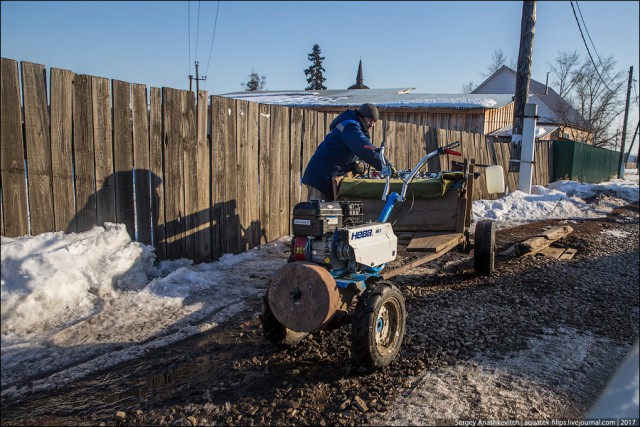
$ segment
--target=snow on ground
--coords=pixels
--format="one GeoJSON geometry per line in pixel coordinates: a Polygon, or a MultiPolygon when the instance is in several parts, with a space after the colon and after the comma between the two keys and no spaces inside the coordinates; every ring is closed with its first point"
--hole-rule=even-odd
{"type": "MultiPolygon", "coordinates": [[[[568,384],[565,391],[570,395],[588,394],[591,383],[580,368],[586,358],[591,361],[608,360],[604,355],[623,358],[629,349],[615,345],[608,339],[580,333],[573,328],[559,328],[555,330],[545,330],[545,336],[530,338],[528,348],[499,361],[484,355],[479,355],[464,365],[446,366],[429,371],[411,380],[413,386],[395,402],[391,411],[372,417],[370,421],[372,425],[441,425],[443,420],[503,420],[536,419],[539,413],[561,413],[567,405],[555,390],[563,387],[563,383],[558,383],[558,377],[568,372],[575,377],[568,384]],[[538,412],[533,402],[544,402],[544,407],[538,412]],[[460,399],[459,396],[475,396],[471,399],[460,399]]],[[[578,412],[572,415],[577,419],[584,415],[578,412]]],[[[596,370],[605,370],[607,366],[596,366],[596,370]]]]}
{"type": "MultiPolygon", "coordinates": [[[[60,232],[13,238],[1,237],[1,364],[2,396],[18,396],[28,392],[60,386],[97,371],[143,355],[148,352],[217,326],[241,311],[253,310],[246,301],[257,301],[270,274],[287,261],[289,236],[237,255],[226,254],[215,262],[196,265],[185,259],[156,263],[152,247],[130,240],[124,225],[106,223],[87,232],[67,234],[60,232]]],[[[473,206],[474,220],[492,219],[504,227],[528,221],[552,218],[602,217],[613,208],[639,199],[637,170],[627,170],[625,179],[594,185],[561,180],[546,187],[534,186],[531,196],[517,190],[496,201],[476,201],[473,206]],[[596,204],[587,204],[583,198],[600,198],[596,204]]]]}
{"type": "Polygon", "coordinates": [[[498,228],[508,228],[526,222],[550,219],[567,219],[604,217],[614,208],[638,200],[638,180],[637,169],[626,171],[624,179],[615,179],[608,182],[596,184],[587,184],[564,180],[553,182],[546,187],[533,185],[530,194],[517,190],[497,200],[485,200],[473,201],[473,221],[484,220],[498,221],[498,228]],[[597,198],[596,203],[588,203],[584,200],[597,198]]]}

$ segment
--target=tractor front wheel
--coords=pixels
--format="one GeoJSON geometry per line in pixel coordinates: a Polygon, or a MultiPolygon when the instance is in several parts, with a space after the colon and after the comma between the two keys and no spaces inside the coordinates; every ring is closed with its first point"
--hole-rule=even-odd
{"type": "Polygon", "coordinates": [[[373,285],[360,296],[352,317],[352,351],[355,358],[361,365],[368,369],[379,369],[389,365],[399,352],[406,329],[406,309],[404,299],[400,291],[394,283],[386,281],[380,281],[373,285]]]}
{"type": "Polygon", "coordinates": [[[268,292],[262,297],[262,309],[259,318],[261,322],[263,333],[268,340],[277,345],[291,346],[301,341],[310,334],[307,332],[298,332],[287,328],[277,320],[270,308],[268,300],[268,292]]]}

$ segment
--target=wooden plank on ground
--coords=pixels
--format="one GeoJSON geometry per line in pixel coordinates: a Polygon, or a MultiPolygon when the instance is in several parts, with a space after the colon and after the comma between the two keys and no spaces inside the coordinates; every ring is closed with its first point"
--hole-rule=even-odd
{"type": "Polygon", "coordinates": [[[396,233],[399,245],[408,245],[411,241],[412,237],[413,239],[414,233],[412,232],[402,232],[400,233],[396,233]]]}
{"type": "Polygon", "coordinates": [[[416,232],[411,241],[407,247],[407,251],[414,252],[440,252],[454,242],[461,243],[465,237],[460,233],[427,232],[416,232]]]}
{"type": "MultiPolygon", "coordinates": [[[[116,207],[116,176],[114,172],[112,117],[110,86],[109,80],[105,78],[91,77],[92,93],[94,154],[95,159],[96,189],[97,224],[101,225],[105,222],[117,222],[116,207]]],[[[129,234],[133,238],[133,232],[129,234]]],[[[127,120],[126,125],[130,125],[127,120]]]]}
{"type": "Polygon", "coordinates": [[[575,254],[577,253],[577,249],[573,248],[566,248],[566,250],[562,253],[558,259],[563,260],[567,260],[572,259],[575,254]]]}
{"type": "Polygon", "coordinates": [[[553,228],[533,237],[529,238],[522,242],[520,242],[515,245],[516,253],[519,256],[536,254],[536,253],[549,246],[556,241],[565,237],[573,231],[572,226],[562,226],[553,228]]]}
{"type": "Polygon", "coordinates": [[[67,70],[51,68],[51,96],[50,100],[51,130],[52,178],[52,190],[54,205],[54,213],[55,231],[63,231],[67,229],[75,231],[75,224],[71,223],[75,221],[75,205],[73,191],[73,133],[73,81],[75,74],[67,70]]]}
{"type": "Polygon", "coordinates": [[[388,279],[395,276],[406,272],[412,269],[425,263],[440,257],[450,250],[456,247],[459,243],[454,240],[448,246],[444,248],[439,252],[430,254],[403,265],[401,267],[391,270],[385,271],[382,275],[384,279],[388,279]]]}
{"type": "Polygon", "coordinates": [[[135,240],[135,218],[133,175],[133,145],[131,121],[130,96],[130,84],[122,81],[112,80],[113,102],[113,133],[114,137],[113,146],[114,156],[116,215],[117,222],[125,225],[131,238],[135,240]]]}
{"type": "Polygon", "coordinates": [[[147,92],[146,85],[140,84],[132,84],[132,115],[133,151],[135,198],[137,241],[147,244],[151,244],[152,227],[151,218],[151,192],[150,165],[149,118],[147,103],[147,92]]]}
{"type": "Polygon", "coordinates": [[[546,257],[554,259],[558,259],[566,250],[566,248],[560,247],[549,246],[541,250],[536,254],[540,254],[546,257]]]}
{"type": "Polygon", "coordinates": [[[25,177],[23,136],[22,131],[22,120],[18,68],[18,62],[1,57],[1,71],[0,75],[1,85],[0,95],[1,115],[0,137],[3,223],[2,234],[8,237],[16,237],[28,234],[29,230],[27,204],[27,195],[25,177]]]}
{"type": "Polygon", "coordinates": [[[50,129],[45,70],[44,65],[27,62],[22,62],[22,76],[24,107],[24,130],[27,165],[28,189],[31,231],[32,235],[54,231],[55,227],[54,218],[54,208],[52,194],[52,179],[50,129]]]}
{"type": "Polygon", "coordinates": [[[68,233],[74,231],[81,232],[86,231],[97,225],[97,219],[95,194],[95,183],[94,179],[95,169],[93,130],[93,124],[91,76],[85,75],[76,75],[73,83],[74,89],[73,120],[75,175],[76,207],[76,230],[67,230],[68,233]]]}
{"type": "Polygon", "coordinates": [[[153,229],[152,239],[156,255],[159,260],[166,260],[166,235],[165,231],[164,194],[163,154],[164,150],[162,119],[162,107],[161,92],[160,88],[151,88],[150,93],[149,125],[150,151],[150,174],[151,196],[151,210],[153,229]]]}

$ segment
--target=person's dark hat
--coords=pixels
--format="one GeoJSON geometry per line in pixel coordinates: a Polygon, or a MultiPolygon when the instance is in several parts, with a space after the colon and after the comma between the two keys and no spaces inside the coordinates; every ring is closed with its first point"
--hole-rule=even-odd
{"type": "Polygon", "coordinates": [[[360,114],[364,117],[369,118],[375,121],[379,121],[379,115],[377,107],[375,105],[368,103],[364,103],[359,109],[360,114]]]}

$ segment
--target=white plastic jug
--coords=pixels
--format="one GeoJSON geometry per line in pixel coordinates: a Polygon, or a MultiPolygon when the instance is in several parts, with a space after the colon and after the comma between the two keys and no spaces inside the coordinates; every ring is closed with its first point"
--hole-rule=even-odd
{"type": "Polygon", "coordinates": [[[497,193],[503,193],[505,190],[505,184],[503,170],[502,166],[498,165],[493,165],[485,168],[485,172],[486,184],[488,193],[492,194],[497,193]]]}

